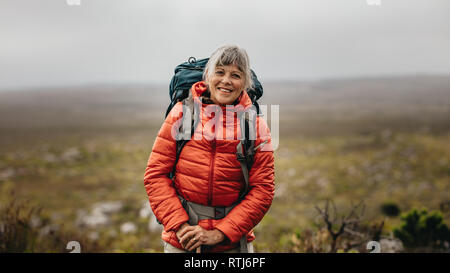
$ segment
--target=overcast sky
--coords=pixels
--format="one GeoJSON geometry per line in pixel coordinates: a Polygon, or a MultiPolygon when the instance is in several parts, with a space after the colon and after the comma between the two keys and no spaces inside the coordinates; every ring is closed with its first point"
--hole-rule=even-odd
{"type": "Polygon", "coordinates": [[[262,81],[316,79],[343,77],[418,74],[450,74],[450,0],[380,0],[380,6],[367,5],[367,1],[378,0],[279,0],[275,1],[249,0],[81,0],[81,6],[67,5],[68,0],[0,0],[0,90],[52,86],[66,86],[91,84],[148,83],[168,84],[173,74],[174,67],[192,55],[199,58],[208,57],[218,47],[224,44],[236,44],[246,49],[250,57],[251,65],[262,81]]]}

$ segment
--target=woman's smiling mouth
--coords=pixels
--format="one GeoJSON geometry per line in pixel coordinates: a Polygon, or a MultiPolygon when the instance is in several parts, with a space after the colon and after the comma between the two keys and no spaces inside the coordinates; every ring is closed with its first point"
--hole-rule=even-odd
{"type": "Polygon", "coordinates": [[[231,93],[232,91],[233,90],[229,89],[219,87],[218,90],[225,93],[231,93]]]}

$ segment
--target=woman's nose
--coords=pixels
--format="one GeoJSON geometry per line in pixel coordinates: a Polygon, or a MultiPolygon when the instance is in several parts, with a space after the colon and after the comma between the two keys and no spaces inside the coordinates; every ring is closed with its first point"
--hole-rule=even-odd
{"type": "Polygon", "coordinates": [[[222,78],[222,83],[225,84],[231,84],[231,80],[229,75],[224,75],[222,78]]]}

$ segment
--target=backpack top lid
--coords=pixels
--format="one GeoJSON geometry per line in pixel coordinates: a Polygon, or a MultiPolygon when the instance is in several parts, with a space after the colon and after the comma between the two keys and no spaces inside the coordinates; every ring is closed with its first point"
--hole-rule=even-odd
{"type": "MultiPolygon", "coordinates": [[[[188,61],[183,63],[179,65],[175,68],[175,74],[172,78],[169,88],[169,94],[171,102],[175,102],[172,106],[177,102],[182,100],[187,97],[190,89],[193,84],[199,81],[202,81],[203,73],[205,67],[209,59],[210,58],[206,58],[198,60],[191,56],[188,61]]],[[[246,91],[253,103],[260,98],[263,94],[263,88],[256,75],[253,70],[251,70],[254,87],[246,91]]]]}

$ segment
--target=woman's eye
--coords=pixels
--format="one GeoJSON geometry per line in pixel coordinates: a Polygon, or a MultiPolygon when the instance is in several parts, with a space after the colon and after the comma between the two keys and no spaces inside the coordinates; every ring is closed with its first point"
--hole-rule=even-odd
{"type": "Polygon", "coordinates": [[[238,74],[234,74],[232,75],[236,78],[240,78],[240,75],[238,74]]]}
{"type": "Polygon", "coordinates": [[[216,71],[215,73],[219,75],[223,75],[223,71],[216,71]]]}

